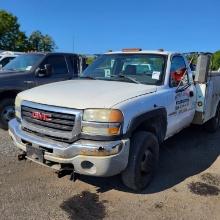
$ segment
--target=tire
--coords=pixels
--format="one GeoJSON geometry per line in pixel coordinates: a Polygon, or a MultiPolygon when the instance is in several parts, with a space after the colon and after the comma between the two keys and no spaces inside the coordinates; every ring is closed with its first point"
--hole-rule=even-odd
{"type": "Polygon", "coordinates": [[[144,189],[148,186],[152,179],[158,163],[159,155],[159,145],[156,136],[149,132],[144,131],[140,131],[136,133],[135,133],[131,139],[131,143],[129,157],[128,165],[126,169],[122,172],[121,177],[124,184],[126,186],[131,189],[135,191],[140,191],[144,189]]]}
{"type": "Polygon", "coordinates": [[[211,132],[209,133],[213,133],[215,132],[219,129],[220,125],[220,103],[217,108],[216,114],[215,117],[214,117],[205,123],[204,127],[206,131],[211,132]]]}
{"type": "Polygon", "coordinates": [[[5,129],[3,130],[7,130],[8,128],[8,122],[15,117],[14,103],[14,99],[12,98],[6,98],[8,99],[3,99],[0,103],[0,128],[5,129]]]}

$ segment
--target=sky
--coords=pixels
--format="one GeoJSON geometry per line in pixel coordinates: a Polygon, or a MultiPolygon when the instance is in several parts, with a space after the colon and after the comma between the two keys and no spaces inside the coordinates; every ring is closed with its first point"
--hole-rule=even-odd
{"type": "Polygon", "coordinates": [[[163,48],[166,50],[185,52],[190,51],[208,51],[212,52],[220,49],[220,0],[107,0],[42,0],[0,0],[0,8],[12,13],[17,16],[22,30],[28,35],[35,30],[39,30],[44,34],[48,34],[53,37],[58,48],[56,51],[84,53],[90,54],[95,53],[102,53],[111,50],[120,50],[123,48],[140,48],[149,50],[163,48]]]}

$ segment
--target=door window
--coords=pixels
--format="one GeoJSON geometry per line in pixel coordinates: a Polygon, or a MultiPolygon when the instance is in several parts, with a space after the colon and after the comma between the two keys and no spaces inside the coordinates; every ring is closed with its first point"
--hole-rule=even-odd
{"type": "Polygon", "coordinates": [[[50,64],[52,68],[52,74],[67,74],[68,72],[66,61],[64,56],[60,55],[54,55],[52,56],[48,56],[45,60],[41,65],[41,68],[43,68],[45,64],[50,64]]]}
{"type": "Polygon", "coordinates": [[[181,56],[174,56],[171,62],[171,67],[170,71],[171,79],[171,86],[174,87],[178,86],[179,85],[183,86],[189,83],[189,81],[187,69],[184,58],[181,56]]]}

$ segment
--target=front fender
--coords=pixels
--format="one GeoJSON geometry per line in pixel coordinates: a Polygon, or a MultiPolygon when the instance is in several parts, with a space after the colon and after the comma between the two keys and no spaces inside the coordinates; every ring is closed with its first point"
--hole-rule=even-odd
{"type": "Polygon", "coordinates": [[[167,112],[165,108],[163,107],[161,107],[141,114],[132,119],[129,124],[126,134],[124,135],[126,138],[130,138],[135,131],[140,128],[143,129],[145,129],[154,133],[158,138],[159,143],[161,143],[164,139],[166,135],[167,127],[167,112]]]}

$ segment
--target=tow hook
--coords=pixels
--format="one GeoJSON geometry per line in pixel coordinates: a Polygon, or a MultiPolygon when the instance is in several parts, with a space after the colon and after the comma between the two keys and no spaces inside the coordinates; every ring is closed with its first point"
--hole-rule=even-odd
{"type": "Polygon", "coordinates": [[[60,169],[62,170],[57,171],[58,178],[61,178],[67,175],[70,175],[70,180],[75,182],[77,180],[78,174],[75,173],[74,170],[64,169],[60,169]]]}
{"type": "Polygon", "coordinates": [[[70,180],[74,182],[78,179],[78,175],[80,174],[78,174],[73,171],[70,175],[70,180]]]}
{"type": "Polygon", "coordinates": [[[26,152],[22,152],[21,154],[18,154],[18,159],[19,161],[27,159],[26,158],[26,152]]]}

